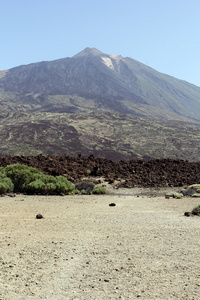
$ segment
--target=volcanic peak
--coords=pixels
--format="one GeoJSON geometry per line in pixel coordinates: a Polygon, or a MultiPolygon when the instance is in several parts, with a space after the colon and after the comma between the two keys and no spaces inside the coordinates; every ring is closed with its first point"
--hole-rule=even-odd
{"type": "Polygon", "coordinates": [[[97,49],[93,47],[88,47],[84,49],[84,50],[73,56],[73,57],[77,58],[75,57],[82,57],[91,55],[92,56],[99,56],[99,57],[103,55],[106,55],[97,49]]]}

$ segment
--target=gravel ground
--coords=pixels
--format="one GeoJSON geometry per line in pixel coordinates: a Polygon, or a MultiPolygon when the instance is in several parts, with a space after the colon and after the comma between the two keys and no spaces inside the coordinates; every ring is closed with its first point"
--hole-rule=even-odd
{"type": "Polygon", "coordinates": [[[122,189],[110,191],[109,195],[95,196],[30,196],[18,195],[14,197],[0,197],[0,204],[0,299],[55,299],[75,299],[79,300],[98,299],[196,299],[200,299],[200,274],[199,261],[200,239],[200,217],[183,217],[184,211],[190,211],[198,203],[198,199],[189,198],[179,199],[164,199],[164,190],[136,189],[122,189]],[[44,215],[43,219],[35,219],[38,213],[44,215]],[[108,205],[112,202],[117,203],[113,208],[108,205]]]}

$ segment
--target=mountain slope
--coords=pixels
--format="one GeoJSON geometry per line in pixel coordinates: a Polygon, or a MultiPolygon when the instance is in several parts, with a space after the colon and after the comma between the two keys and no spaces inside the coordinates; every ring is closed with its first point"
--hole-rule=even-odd
{"type": "Polygon", "coordinates": [[[76,155],[80,153],[85,156],[92,154],[106,158],[117,160],[124,159],[177,158],[186,159],[190,161],[200,161],[200,155],[200,88],[186,82],[158,72],[132,59],[114,55],[107,55],[94,48],[88,48],[70,58],[65,58],[49,62],[41,62],[14,68],[0,72],[0,155],[36,155],[42,153],[46,155],[76,155]]]}
{"type": "Polygon", "coordinates": [[[92,154],[98,157],[102,157],[114,160],[127,159],[137,159],[164,158],[183,159],[191,161],[200,161],[200,148],[199,144],[200,138],[200,124],[175,121],[158,121],[151,119],[128,115],[115,114],[106,112],[102,113],[78,114],[54,113],[23,113],[15,112],[0,118],[0,155],[37,155],[41,153],[45,155],[65,155],[76,156],[80,153],[86,157],[92,154]]]}
{"type": "Polygon", "coordinates": [[[164,118],[172,113],[189,118],[193,119],[200,120],[200,88],[186,82],[158,72],[153,69],[130,58],[124,58],[120,56],[105,54],[94,48],[87,48],[71,58],[66,58],[48,62],[47,61],[13,68],[6,72],[0,80],[0,87],[4,92],[15,94],[14,98],[18,103],[27,103],[30,105],[29,109],[36,108],[42,111],[51,111],[56,106],[52,104],[52,99],[56,98],[56,102],[60,104],[60,109],[76,111],[82,111],[80,101],[78,106],[73,104],[69,100],[71,96],[85,98],[84,103],[91,99],[94,104],[94,109],[106,109],[116,112],[128,113],[133,114],[138,113],[137,108],[137,104],[142,105],[144,116],[146,111],[148,116],[149,105],[159,111],[159,117],[164,118]],[[69,95],[68,101],[60,101],[59,95],[69,95]]]}

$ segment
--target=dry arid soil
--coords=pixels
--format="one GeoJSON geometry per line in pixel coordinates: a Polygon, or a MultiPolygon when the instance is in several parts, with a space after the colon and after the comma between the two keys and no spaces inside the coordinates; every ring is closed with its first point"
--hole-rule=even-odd
{"type": "Polygon", "coordinates": [[[0,198],[0,225],[1,229],[0,244],[0,296],[0,300],[53,299],[85,300],[90,299],[188,299],[199,299],[200,291],[200,278],[199,257],[200,241],[199,237],[200,217],[184,217],[184,211],[190,211],[199,201],[193,198],[173,199],[165,199],[164,194],[169,188],[154,189],[150,188],[116,189],[109,188],[109,193],[105,195],[44,196],[35,196],[17,195],[13,197],[4,196],[0,198]],[[36,214],[43,214],[44,219],[36,219],[36,214]],[[116,203],[114,207],[108,206],[111,202],[116,203]]]}

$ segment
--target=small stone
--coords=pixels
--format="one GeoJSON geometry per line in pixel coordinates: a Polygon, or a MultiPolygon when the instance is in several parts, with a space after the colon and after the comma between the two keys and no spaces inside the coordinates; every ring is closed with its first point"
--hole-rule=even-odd
{"type": "Polygon", "coordinates": [[[184,216],[190,217],[191,216],[191,212],[186,212],[185,211],[184,216]]]}
{"type": "Polygon", "coordinates": [[[36,217],[36,219],[40,219],[44,218],[43,215],[39,214],[37,214],[36,217]]]}
{"type": "Polygon", "coordinates": [[[116,204],[114,203],[110,203],[109,206],[116,206],[116,204]]]}

